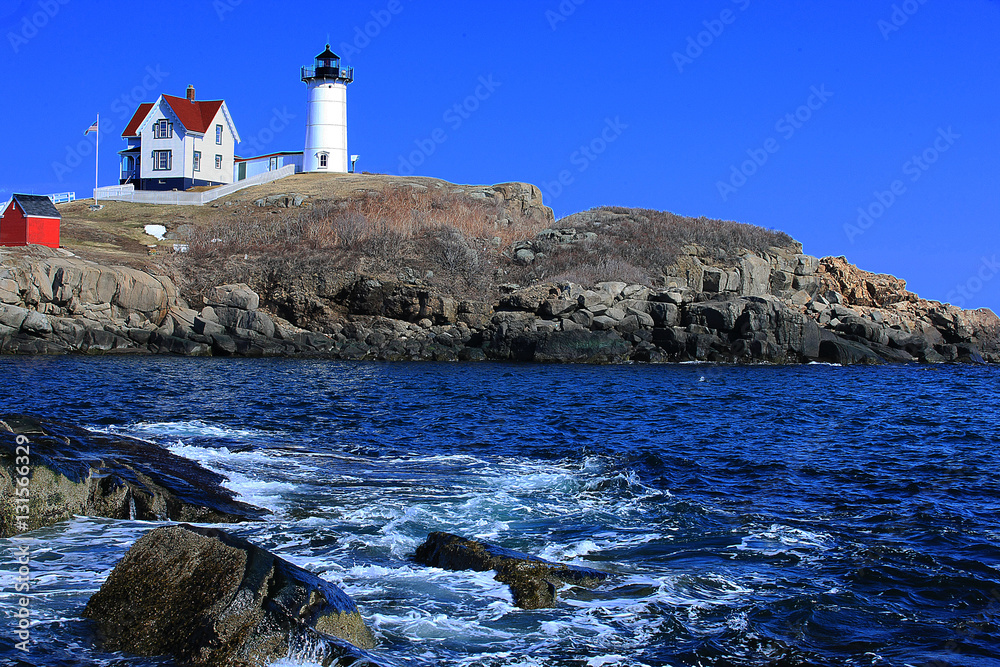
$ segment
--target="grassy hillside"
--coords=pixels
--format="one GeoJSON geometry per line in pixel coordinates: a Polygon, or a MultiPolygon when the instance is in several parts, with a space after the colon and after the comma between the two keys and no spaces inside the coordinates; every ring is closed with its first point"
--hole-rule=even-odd
{"type": "Polygon", "coordinates": [[[687,244],[700,244],[726,254],[745,249],[759,252],[771,246],[787,247],[795,243],[786,235],[750,225],[702,218],[695,219],[654,211],[611,207],[595,209],[553,223],[538,197],[474,186],[459,186],[435,179],[364,175],[300,175],[245,190],[206,207],[173,207],[110,202],[100,211],[90,211],[85,202],[63,205],[63,245],[78,255],[106,263],[123,263],[145,268],[154,264],[174,275],[192,294],[228,281],[269,282],[305,272],[349,271],[419,281],[456,294],[490,294],[506,283],[527,284],[540,279],[592,283],[609,280],[654,284],[687,244]],[[302,207],[286,208],[254,205],[261,198],[293,192],[308,197],[302,207]],[[163,224],[173,236],[160,244],[142,231],[145,224],[163,224]],[[188,243],[191,251],[180,256],[172,253],[174,242],[188,243]],[[157,256],[148,256],[146,244],[158,244],[157,256]],[[573,228],[574,233],[552,233],[552,228],[573,228]]]}

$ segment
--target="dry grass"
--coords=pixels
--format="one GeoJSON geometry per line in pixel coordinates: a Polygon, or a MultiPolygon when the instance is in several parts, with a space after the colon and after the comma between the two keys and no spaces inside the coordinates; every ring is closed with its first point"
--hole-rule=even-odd
{"type": "Polygon", "coordinates": [[[705,218],[691,218],[654,210],[617,207],[603,207],[559,220],[558,227],[576,229],[578,233],[594,232],[594,240],[564,245],[553,241],[541,242],[541,250],[547,257],[530,268],[535,277],[558,281],[569,281],[584,284],[612,280],[650,285],[674,264],[686,245],[697,244],[713,251],[722,262],[746,251],[761,252],[772,246],[789,247],[796,243],[787,234],[752,225],[705,218]]]}
{"type": "Polygon", "coordinates": [[[435,285],[458,292],[491,290],[498,267],[505,263],[504,253],[517,241],[533,239],[542,226],[497,203],[442,189],[424,190],[404,186],[366,192],[349,197],[317,203],[306,209],[271,209],[241,208],[234,213],[197,229],[189,240],[190,250],[183,259],[200,289],[224,277],[247,279],[302,270],[349,270],[392,275],[407,267],[422,277],[431,271],[435,285]]]}

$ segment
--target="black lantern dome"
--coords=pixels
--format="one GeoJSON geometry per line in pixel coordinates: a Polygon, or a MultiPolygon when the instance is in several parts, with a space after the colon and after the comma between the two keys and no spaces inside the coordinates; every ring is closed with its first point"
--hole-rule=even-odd
{"type": "Polygon", "coordinates": [[[350,67],[343,67],[339,56],[331,50],[330,44],[327,44],[325,50],[316,57],[314,65],[302,68],[301,80],[305,82],[320,80],[334,81],[344,83],[351,83],[354,79],[354,70],[350,67]]]}

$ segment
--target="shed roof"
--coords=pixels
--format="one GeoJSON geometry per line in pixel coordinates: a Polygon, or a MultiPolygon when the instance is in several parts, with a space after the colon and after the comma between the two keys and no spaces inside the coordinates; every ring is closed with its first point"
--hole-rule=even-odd
{"type": "Polygon", "coordinates": [[[48,196],[40,195],[14,194],[13,199],[19,206],[26,216],[54,218],[61,219],[61,215],[48,196]]]}

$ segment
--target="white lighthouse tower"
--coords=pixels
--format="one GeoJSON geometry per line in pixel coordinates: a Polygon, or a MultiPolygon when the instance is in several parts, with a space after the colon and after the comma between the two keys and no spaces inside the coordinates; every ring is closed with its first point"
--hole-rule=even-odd
{"type": "Polygon", "coordinates": [[[300,79],[308,85],[307,118],[303,171],[309,173],[348,173],[347,124],[347,87],[354,79],[353,68],[341,66],[340,57],[331,51],[329,43],[324,52],[317,56],[314,65],[302,67],[300,79]]]}

